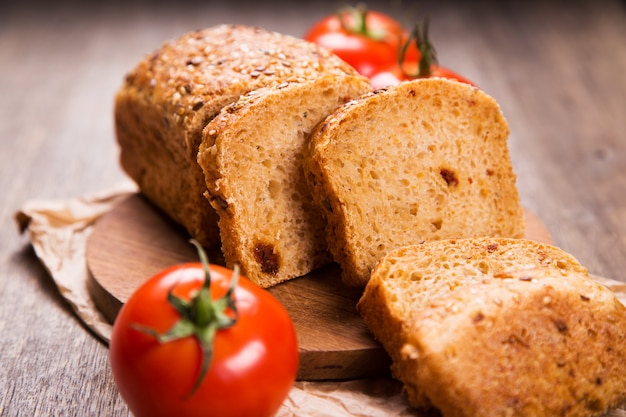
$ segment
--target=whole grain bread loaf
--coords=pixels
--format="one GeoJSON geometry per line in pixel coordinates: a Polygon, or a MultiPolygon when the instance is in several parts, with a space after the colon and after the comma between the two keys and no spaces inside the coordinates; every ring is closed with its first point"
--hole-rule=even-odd
{"type": "Polygon", "coordinates": [[[237,100],[241,95],[260,87],[278,85],[284,82],[314,79],[325,74],[357,74],[354,69],[331,53],[303,40],[258,28],[239,25],[221,25],[189,33],[166,43],[139,62],[127,76],[116,96],[115,107],[115,129],[120,148],[121,166],[138,185],[143,194],[205,246],[219,246],[218,215],[203,195],[206,189],[204,174],[197,163],[197,152],[202,139],[202,129],[225,106],[237,100]]]}
{"type": "Polygon", "coordinates": [[[445,417],[462,416],[599,416],[626,402],[626,343],[626,309],[609,290],[589,278],[586,270],[574,257],[555,247],[521,239],[482,238],[433,241],[398,249],[385,256],[376,267],[357,306],[368,327],[392,357],[392,374],[402,382],[410,404],[420,408],[437,408],[445,417]]]}
{"type": "Polygon", "coordinates": [[[261,287],[268,287],[292,278],[301,276],[332,261],[325,238],[323,218],[313,205],[311,195],[304,178],[302,155],[311,131],[324,118],[342,104],[371,90],[369,82],[365,77],[350,75],[326,75],[310,81],[286,82],[275,87],[257,89],[226,108],[207,125],[197,158],[206,178],[207,197],[219,215],[219,225],[225,262],[229,266],[240,265],[243,274],[261,287]]]}
{"type": "Polygon", "coordinates": [[[342,277],[345,283],[352,286],[365,285],[376,262],[386,253],[396,248],[435,239],[489,236],[522,237],[524,233],[523,216],[507,144],[509,128],[496,101],[479,89],[460,82],[435,78],[416,80],[368,94],[343,106],[330,116],[313,132],[306,157],[307,177],[315,202],[328,219],[327,236],[333,257],[342,266],[342,277]]]}

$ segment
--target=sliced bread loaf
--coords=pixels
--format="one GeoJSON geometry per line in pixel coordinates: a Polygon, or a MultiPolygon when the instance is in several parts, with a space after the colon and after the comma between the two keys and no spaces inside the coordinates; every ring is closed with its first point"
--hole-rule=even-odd
{"type": "Polygon", "coordinates": [[[485,238],[430,242],[399,249],[385,256],[375,269],[357,306],[367,325],[392,358],[392,374],[403,383],[410,403],[417,407],[438,409],[444,417],[509,415],[530,416],[598,416],[626,402],[626,344],[626,309],[609,290],[589,278],[585,268],[570,255],[554,247],[526,240],[485,238]]]}
{"type": "Polygon", "coordinates": [[[347,104],[326,119],[313,133],[306,157],[307,178],[317,205],[323,210],[328,220],[328,241],[335,260],[342,266],[342,279],[347,285],[364,286],[376,262],[386,253],[396,248],[435,239],[487,236],[522,237],[524,233],[523,215],[507,145],[508,126],[496,101],[482,91],[466,84],[444,79],[420,79],[371,93],[347,104]]]}
{"type": "Polygon", "coordinates": [[[163,45],[140,61],[128,75],[115,98],[115,125],[122,167],[149,200],[186,229],[189,234],[208,247],[219,246],[218,216],[203,195],[206,188],[203,172],[196,162],[198,148],[202,139],[202,129],[223,107],[237,100],[241,95],[260,87],[276,85],[289,81],[314,79],[325,74],[357,74],[354,69],[331,53],[301,39],[253,27],[238,25],[221,25],[188,33],[163,45]]]}
{"type": "Polygon", "coordinates": [[[205,174],[208,199],[219,215],[219,223],[223,252],[227,265],[239,264],[244,275],[262,287],[268,287],[288,279],[304,275],[332,260],[325,239],[323,218],[312,204],[312,197],[305,181],[302,163],[302,155],[311,131],[323,119],[340,105],[372,89],[365,77],[326,75],[310,81],[285,83],[273,88],[257,89],[226,108],[206,126],[198,157],[198,161],[205,174]]]}

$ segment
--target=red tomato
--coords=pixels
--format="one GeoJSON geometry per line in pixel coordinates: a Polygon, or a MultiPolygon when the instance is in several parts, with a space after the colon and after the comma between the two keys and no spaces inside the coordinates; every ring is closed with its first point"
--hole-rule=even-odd
{"type": "Polygon", "coordinates": [[[397,61],[398,50],[402,37],[405,32],[401,24],[386,14],[361,7],[344,9],[333,15],[327,16],[316,23],[309,29],[304,38],[334,52],[338,56],[355,68],[361,75],[368,76],[379,68],[397,61]]]}
{"type": "Polygon", "coordinates": [[[385,87],[398,84],[404,81],[420,78],[439,77],[453,79],[475,86],[477,84],[447,68],[433,64],[428,75],[424,76],[410,74],[418,74],[417,69],[418,65],[417,62],[405,62],[401,68],[396,64],[380,70],[370,76],[370,82],[374,90],[385,87]],[[411,72],[410,68],[415,69],[411,72]]]}
{"type": "Polygon", "coordinates": [[[269,293],[240,276],[236,287],[228,289],[234,271],[215,265],[210,265],[210,288],[205,285],[205,269],[202,263],[188,263],[166,269],[145,282],[126,302],[115,321],[110,346],[110,361],[114,377],[121,395],[136,417],[174,416],[272,416],[277,412],[294,383],[298,366],[298,347],[293,323],[282,305],[269,293]],[[184,336],[189,326],[179,325],[177,330],[182,330],[183,336],[170,341],[159,341],[151,331],[162,335],[182,321],[180,311],[186,309],[185,317],[189,317],[201,334],[210,334],[212,326],[221,321],[224,328],[215,330],[214,337],[209,346],[213,354],[204,355],[202,337],[194,334],[184,336]],[[203,298],[205,303],[212,298],[216,310],[205,309],[194,301],[203,298]],[[202,375],[203,364],[208,366],[207,374],[202,375]]]}
{"type": "Polygon", "coordinates": [[[397,84],[403,81],[419,78],[438,77],[453,79],[472,85],[477,86],[473,82],[451,70],[438,64],[435,50],[428,36],[428,21],[426,21],[423,26],[416,25],[414,29],[405,40],[401,48],[398,61],[385,67],[380,69],[369,76],[371,85],[375,89],[397,84]]]}

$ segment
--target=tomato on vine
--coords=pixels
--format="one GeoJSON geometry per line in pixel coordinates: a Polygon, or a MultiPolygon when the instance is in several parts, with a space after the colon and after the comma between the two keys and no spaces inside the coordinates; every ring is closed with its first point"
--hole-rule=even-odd
{"type": "Polygon", "coordinates": [[[135,291],[121,309],[115,321],[111,338],[109,357],[114,378],[121,395],[135,416],[249,416],[270,417],[277,412],[295,381],[299,360],[296,334],[291,320],[283,306],[267,291],[257,286],[234,270],[211,264],[199,244],[195,243],[202,262],[177,265],[162,271],[148,280],[135,291]]]}
{"type": "Polygon", "coordinates": [[[377,11],[369,10],[364,6],[342,8],[335,14],[324,17],[313,25],[305,34],[304,39],[330,50],[356,69],[361,75],[368,76],[380,68],[396,62],[398,50],[403,35],[405,31],[402,25],[389,15],[377,11]]]}
{"type": "Polygon", "coordinates": [[[472,81],[445,67],[439,65],[434,47],[428,36],[428,20],[426,20],[422,26],[416,25],[400,49],[397,61],[373,73],[369,76],[372,87],[376,89],[398,84],[403,81],[419,78],[439,77],[452,79],[472,85],[477,86],[472,81]]]}

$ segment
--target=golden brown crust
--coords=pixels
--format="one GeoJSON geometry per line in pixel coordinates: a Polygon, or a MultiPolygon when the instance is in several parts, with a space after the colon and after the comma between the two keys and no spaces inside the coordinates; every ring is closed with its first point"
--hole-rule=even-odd
{"type": "Polygon", "coordinates": [[[524,232],[523,216],[507,146],[508,126],[495,100],[480,90],[465,84],[443,79],[418,80],[370,93],[347,104],[330,116],[313,132],[307,162],[310,173],[308,178],[318,205],[327,214],[329,243],[336,261],[341,264],[344,281],[349,285],[364,286],[372,268],[385,253],[398,247],[435,239],[486,236],[522,237],[524,232]]]}
{"type": "Polygon", "coordinates": [[[130,177],[137,182],[142,192],[173,219],[184,226],[191,235],[207,246],[219,245],[219,232],[217,226],[217,215],[203,195],[206,187],[202,171],[196,162],[198,148],[202,139],[201,130],[224,106],[235,101],[243,94],[264,86],[278,85],[283,82],[314,79],[323,74],[356,74],[355,70],[335,56],[312,44],[296,38],[258,28],[239,25],[221,25],[189,33],[165,44],[139,62],[127,76],[124,84],[117,93],[115,108],[116,133],[121,150],[121,164],[130,177]]]}
{"type": "Polygon", "coordinates": [[[610,291],[589,278],[586,270],[575,258],[556,247],[526,240],[484,238],[436,241],[399,249],[384,257],[375,269],[358,306],[365,322],[393,359],[392,372],[403,383],[410,403],[417,407],[436,407],[446,416],[527,415],[539,416],[585,416],[600,415],[626,402],[625,384],[626,348],[622,342],[626,336],[626,309],[610,291]]]}
{"type": "Polygon", "coordinates": [[[206,127],[198,158],[207,182],[207,197],[218,213],[223,253],[228,266],[239,264],[246,276],[262,287],[269,287],[285,280],[304,275],[332,261],[325,238],[323,218],[311,202],[312,198],[304,177],[302,155],[312,129],[335,108],[371,89],[368,80],[362,76],[326,75],[313,80],[301,82],[286,82],[274,87],[258,89],[227,106],[206,127]]]}

